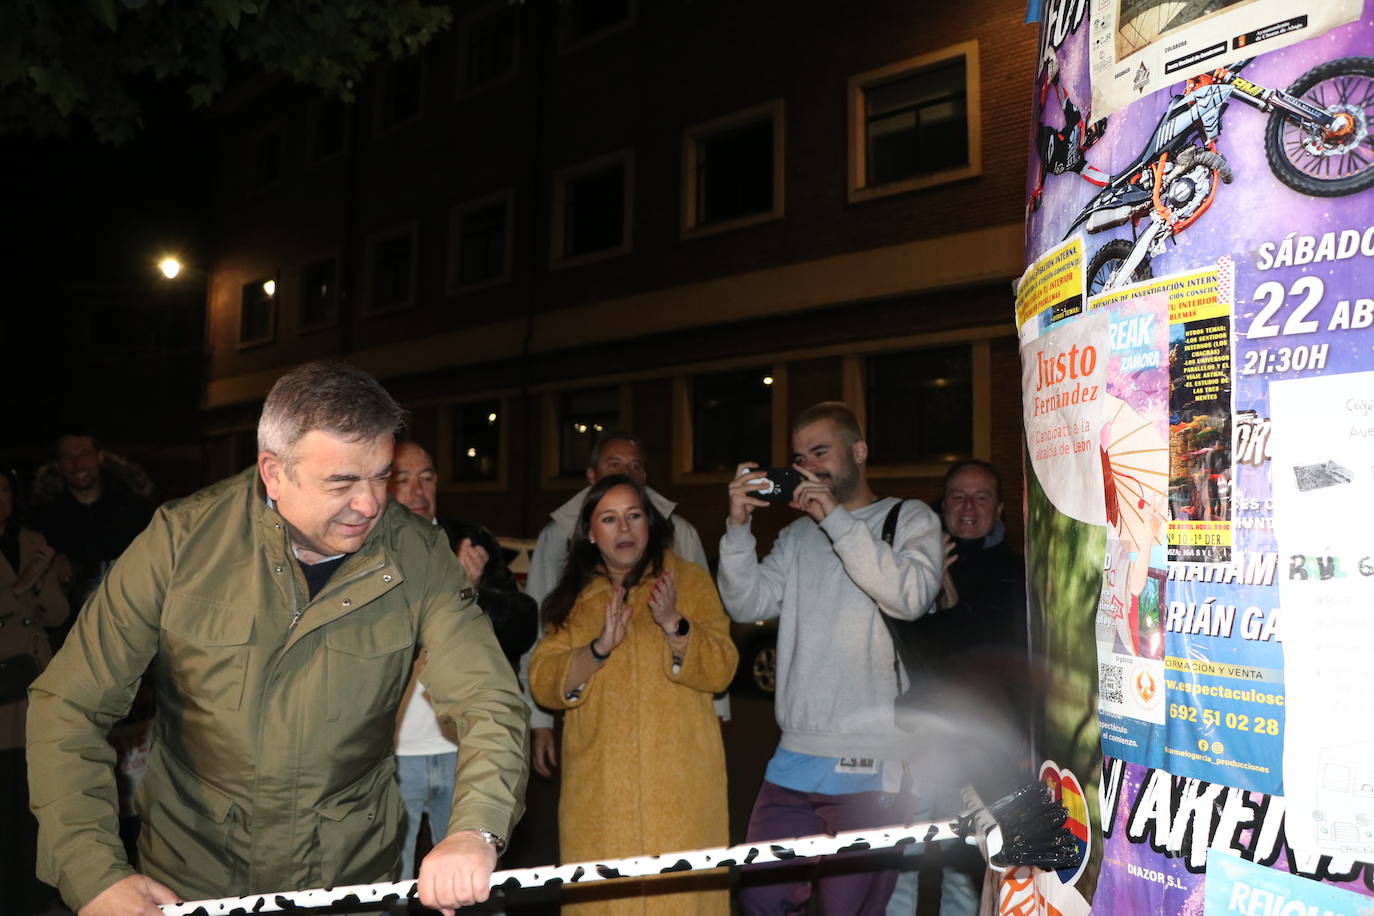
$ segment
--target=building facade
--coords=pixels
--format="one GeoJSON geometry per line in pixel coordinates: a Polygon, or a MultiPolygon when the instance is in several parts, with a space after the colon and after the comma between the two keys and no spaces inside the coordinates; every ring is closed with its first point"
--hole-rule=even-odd
{"type": "MultiPolygon", "coordinates": [[[[349,107],[282,86],[245,94],[222,113],[215,257],[206,308],[209,367],[203,400],[210,478],[226,475],[254,460],[253,428],[263,395],[283,369],[311,358],[342,357],[378,375],[411,411],[413,436],[432,450],[440,470],[440,512],[480,520],[502,535],[534,537],[550,511],[580,487],[589,444],[600,428],[630,428],[648,444],[650,483],[678,500],[713,554],[726,510],[724,487],[736,462],[788,463],[788,418],[810,402],[841,398],[857,409],[868,428],[875,490],[932,500],[950,460],[971,454],[1003,470],[1012,537],[1020,539],[1021,459],[1018,370],[1010,283],[1021,267],[1028,122],[1026,90],[1034,75],[1035,34],[1017,0],[974,0],[961,4],[745,4],[703,0],[534,0],[524,3],[455,3],[454,26],[413,59],[379,67],[349,107]]],[[[794,514],[780,508],[759,513],[764,532],[782,527],[794,514]]]]}

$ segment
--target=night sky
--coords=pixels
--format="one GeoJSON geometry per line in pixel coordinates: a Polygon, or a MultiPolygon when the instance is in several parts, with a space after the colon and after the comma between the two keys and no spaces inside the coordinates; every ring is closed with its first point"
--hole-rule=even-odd
{"type": "Polygon", "coordinates": [[[3,194],[8,244],[3,246],[7,293],[0,307],[0,339],[4,342],[8,424],[1,449],[21,465],[36,450],[46,450],[60,427],[91,425],[112,441],[194,441],[198,374],[184,378],[185,350],[201,346],[204,272],[170,285],[156,272],[155,261],[164,250],[175,249],[192,262],[209,254],[215,121],[191,110],[173,90],[154,88],[145,93],[144,130],[120,147],[98,142],[85,125],[75,125],[67,137],[0,136],[6,175],[3,194]]]}

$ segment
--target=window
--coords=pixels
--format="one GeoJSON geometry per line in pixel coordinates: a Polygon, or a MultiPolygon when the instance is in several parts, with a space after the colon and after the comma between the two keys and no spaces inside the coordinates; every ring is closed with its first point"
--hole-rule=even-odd
{"type": "Polygon", "coordinates": [[[512,221],[513,197],[509,191],[456,207],[450,214],[449,241],[448,287],[450,292],[495,284],[509,279],[511,275],[512,221]]]}
{"type": "Polygon", "coordinates": [[[564,0],[559,4],[560,10],[559,37],[561,45],[566,48],[604,37],[632,24],[635,10],[634,0],[564,0]]]}
{"type": "Polygon", "coordinates": [[[684,135],[684,229],[716,230],[781,217],[783,210],[783,103],[778,101],[689,129],[684,135]]]}
{"type": "Polygon", "coordinates": [[[255,134],[250,141],[247,165],[246,185],[248,193],[259,193],[270,189],[279,184],[283,177],[284,131],[281,124],[276,124],[263,129],[255,134]]]}
{"type": "Polygon", "coordinates": [[[378,235],[370,241],[368,263],[368,310],[374,312],[406,307],[414,303],[414,295],[416,260],[415,230],[413,226],[378,235]]]}
{"type": "Polygon", "coordinates": [[[554,200],[555,219],[552,258],[555,265],[581,262],[626,253],[631,249],[630,216],[632,209],[632,159],[628,153],[616,153],[555,175],[554,200]]]}
{"type": "Polygon", "coordinates": [[[496,7],[468,18],[459,28],[459,92],[469,93],[501,82],[516,75],[518,58],[518,29],[517,8],[504,0],[496,7]]]}
{"type": "Polygon", "coordinates": [[[492,400],[456,405],[452,412],[453,478],[455,482],[496,481],[500,477],[502,407],[500,401],[492,400]]]}
{"type": "Polygon", "coordinates": [[[240,471],[257,463],[257,430],[237,430],[232,436],[232,444],[228,447],[234,449],[234,455],[231,460],[234,461],[234,471],[240,471]]]}
{"type": "Polygon", "coordinates": [[[300,324],[302,329],[307,330],[333,324],[337,319],[338,292],[337,285],[337,259],[331,256],[306,264],[302,271],[302,291],[300,324]]]}
{"type": "Polygon", "coordinates": [[[421,114],[423,101],[423,64],[421,56],[417,54],[410,57],[390,62],[382,71],[379,89],[378,130],[386,130],[412,120],[421,114]]]}
{"type": "Polygon", "coordinates": [[[874,462],[886,464],[914,464],[944,462],[974,454],[973,358],[971,344],[959,344],[869,356],[865,359],[864,380],[868,440],[874,462]]]}
{"type": "Polygon", "coordinates": [[[275,320],[276,282],[274,278],[264,277],[243,285],[241,295],[239,341],[240,347],[269,343],[274,339],[275,320]]]}
{"type": "Polygon", "coordinates": [[[695,376],[691,383],[692,472],[732,471],[741,461],[754,461],[765,467],[771,464],[772,452],[773,375],[767,367],[748,368],[695,376]]]}
{"type": "Polygon", "coordinates": [[[315,99],[311,105],[308,120],[309,133],[307,161],[313,164],[329,158],[342,152],[346,144],[351,106],[334,97],[315,99]]]}
{"type": "Polygon", "coordinates": [[[857,76],[850,80],[851,135],[850,200],[854,201],[911,190],[978,174],[981,170],[978,87],[978,59],[976,42],[969,43],[857,76]]]}
{"type": "Polygon", "coordinates": [[[559,396],[557,422],[558,476],[582,476],[588,466],[592,448],[598,433],[620,427],[620,389],[614,386],[565,392],[559,396]]]}

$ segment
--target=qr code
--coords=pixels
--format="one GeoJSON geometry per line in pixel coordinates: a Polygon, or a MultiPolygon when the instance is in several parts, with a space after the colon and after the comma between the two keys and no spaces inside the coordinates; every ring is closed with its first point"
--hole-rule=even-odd
{"type": "Polygon", "coordinates": [[[1124,702],[1123,689],[1123,666],[1101,663],[1099,667],[1099,694],[1102,702],[1119,704],[1124,702]]]}

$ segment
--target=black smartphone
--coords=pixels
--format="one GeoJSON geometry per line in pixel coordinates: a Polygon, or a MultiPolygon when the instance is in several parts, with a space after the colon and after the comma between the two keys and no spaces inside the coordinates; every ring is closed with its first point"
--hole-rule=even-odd
{"type": "Polygon", "coordinates": [[[759,488],[753,491],[752,495],[770,502],[787,503],[791,501],[794,491],[802,479],[800,474],[794,467],[778,467],[766,469],[756,469],[751,472],[750,484],[757,484],[759,488]]]}

